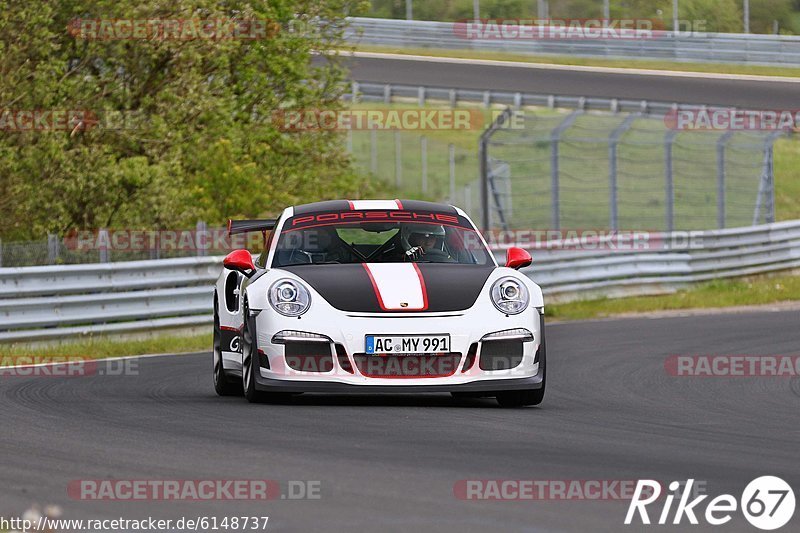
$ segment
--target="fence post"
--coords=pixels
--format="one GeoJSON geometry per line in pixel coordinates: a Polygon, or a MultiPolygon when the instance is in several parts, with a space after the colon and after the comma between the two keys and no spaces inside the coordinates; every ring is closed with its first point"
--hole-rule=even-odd
{"type": "Polygon", "coordinates": [[[371,128],[370,133],[370,169],[373,174],[377,174],[377,130],[371,128]]]}
{"type": "Polygon", "coordinates": [[[610,229],[614,231],[618,230],[618,166],[617,151],[619,142],[622,136],[631,126],[633,122],[639,115],[634,114],[629,114],[621,124],[614,129],[609,138],[609,196],[610,218],[610,229]]]}
{"type": "Polygon", "coordinates": [[[492,123],[481,135],[479,139],[479,175],[480,197],[481,221],[481,229],[488,232],[491,228],[491,220],[489,206],[489,176],[488,147],[490,139],[497,130],[501,128],[507,119],[512,115],[512,111],[510,107],[506,107],[501,114],[494,118],[492,123]]]}
{"type": "Polygon", "coordinates": [[[456,179],[455,175],[456,171],[455,164],[455,147],[452,143],[448,145],[449,153],[449,198],[451,203],[455,203],[455,197],[456,179]]]}
{"type": "Polygon", "coordinates": [[[765,141],[762,169],[762,174],[760,179],[753,219],[753,225],[758,224],[762,208],[766,211],[765,216],[765,222],[770,223],[774,222],[774,206],[775,202],[774,179],[774,161],[773,150],[775,140],[783,133],[779,131],[770,134],[765,141]],[[766,202],[766,206],[761,205],[766,202]]]}
{"type": "Polygon", "coordinates": [[[726,144],[733,135],[733,131],[729,131],[720,136],[717,142],[717,225],[718,229],[725,229],[726,207],[726,178],[725,155],[726,144]]]}
{"type": "Polygon", "coordinates": [[[159,235],[159,230],[153,230],[148,233],[148,243],[149,259],[153,260],[159,258],[157,249],[160,244],[159,235]]]}
{"type": "Polygon", "coordinates": [[[423,135],[420,140],[421,146],[421,154],[422,176],[422,193],[426,195],[428,191],[428,187],[427,148],[427,137],[423,135]]]}
{"type": "Polygon", "coordinates": [[[576,110],[571,113],[557,126],[551,132],[551,148],[550,152],[551,182],[551,229],[557,230],[560,229],[560,212],[559,167],[559,143],[563,132],[571,126],[582,112],[581,110],[576,110]]]}
{"type": "Polygon", "coordinates": [[[472,209],[472,199],[471,186],[469,183],[464,186],[464,195],[465,199],[464,204],[464,208],[467,213],[471,215],[472,209]]]}
{"type": "Polygon", "coordinates": [[[109,248],[110,244],[109,234],[107,229],[100,229],[98,232],[98,243],[100,243],[98,248],[99,252],[99,262],[106,263],[110,261],[110,252],[109,248]]]}
{"type": "Polygon", "coordinates": [[[398,189],[402,186],[402,170],[401,147],[401,139],[399,130],[394,130],[395,150],[395,184],[398,189]]]}
{"type": "Polygon", "coordinates": [[[48,233],[47,238],[48,260],[48,264],[52,265],[56,263],[59,254],[58,245],[58,239],[56,235],[48,233]]]}
{"type": "Polygon", "coordinates": [[[776,132],[771,135],[767,142],[768,144],[768,163],[767,172],[768,188],[767,199],[768,203],[766,213],[766,223],[775,223],[775,191],[774,168],[774,142],[783,132],[776,132]]]}
{"type": "Polygon", "coordinates": [[[209,255],[206,247],[210,244],[208,242],[207,227],[205,221],[198,221],[196,225],[195,244],[197,251],[197,256],[202,257],[209,255]]]}
{"type": "Polygon", "coordinates": [[[0,267],[4,266],[3,265],[3,246],[2,239],[0,239],[0,267]]]}
{"type": "Polygon", "coordinates": [[[677,131],[671,130],[666,133],[664,149],[665,157],[665,200],[666,222],[666,231],[670,232],[674,231],[674,191],[673,168],[673,147],[675,139],[677,135],[677,131]]]}

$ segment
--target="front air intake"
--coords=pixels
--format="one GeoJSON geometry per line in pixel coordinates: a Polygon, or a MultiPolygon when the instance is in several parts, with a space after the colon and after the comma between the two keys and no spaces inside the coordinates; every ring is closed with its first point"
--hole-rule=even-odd
{"type": "Polygon", "coordinates": [[[508,370],[517,367],[521,363],[523,356],[523,342],[520,340],[495,340],[482,342],[479,363],[479,369],[486,371],[508,370]]]}
{"type": "Polygon", "coordinates": [[[285,342],[285,358],[287,366],[294,371],[322,373],[333,371],[334,366],[333,357],[331,353],[331,345],[327,343],[313,342],[285,342]]]}

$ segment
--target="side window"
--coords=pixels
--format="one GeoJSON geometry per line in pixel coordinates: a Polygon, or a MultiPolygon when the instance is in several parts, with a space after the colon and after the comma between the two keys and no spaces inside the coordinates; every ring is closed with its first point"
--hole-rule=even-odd
{"type": "Polygon", "coordinates": [[[239,305],[239,298],[238,289],[240,281],[240,274],[236,272],[230,272],[227,277],[225,283],[225,304],[229,312],[234,313],[238,311],[239,305]]]}

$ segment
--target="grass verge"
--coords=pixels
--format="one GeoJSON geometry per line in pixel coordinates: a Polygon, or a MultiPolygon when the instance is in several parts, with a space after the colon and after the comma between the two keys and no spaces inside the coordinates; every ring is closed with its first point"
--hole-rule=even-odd
{"type": "Polygon", "coordinates": [[[718,308],[767,304],[792,301],[800,301],[800,276],[780,275],[781,276],[758,277],[730,280],[714,280],[673,294],[612,299],[607,298],[546,305],[546,317],[557,320],[577,320],[609,317],[622,314],[678,310],[718,308]]]}
{"type": "Polygon", "coordinates": [[[356,51],[458,58],[524,62],[532,63],[619,68],[728,74],[786,77],[800,77],[800,68],[750,65],[740,65],[720,63],[699,63],[651,60],[590,58],[569,56],[547,56],[471,50],[459,50],[420,48],[403,48],[369,45],[359,45],[356,51]]]}
{"type": "Polygon", "coordinates": [[[110,337],[95,337],[91,339],[64,343],[56,345],[44,345],[16,344],[0,345],[0,358],[4,359],[4,364],[10,363],[17,358],[77,357],[88,359],[96,359],[146,354],[181,353],[204,351],[210,351],[212,343],[210,328],[208,334],[189,336],[174,336],[166,335],[143,339],[121,339],[110,337]]]}

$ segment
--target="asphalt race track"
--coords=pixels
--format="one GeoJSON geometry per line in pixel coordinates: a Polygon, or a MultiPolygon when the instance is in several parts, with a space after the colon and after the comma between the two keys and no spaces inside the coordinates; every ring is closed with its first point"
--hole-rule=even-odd
{"type": "Polygon", "coordinates": [[[671,102],[735,106],[747,109],[797,109],[800,99],[800,86],[798,82],[703,78],[701,74],[696,77],[681,77],[673,75],[648,75],[521,67],[400,59],[355,57],[346,60],[353,80],[363,82],[449,87],[468,89],[526,92],[531,93],[660,101],[671,102]]]}
{"type": "MultiPolygon", "coordinates": [[[[218,398],[212,390],[210,354],[139,359],[137,375],[72,377],[0,377],[2,404],[0,516],[19,515],[33,503],[61,505],[65,518],[166,518],[245,515],[270,516],[270,531],[597,531],[688,530],[661,526],[623,526],[626,501],[465,501],[454,498],[454,483],[467,479],[608,480],[705,480],[707,494],[731,493],[738,498],[748,481],[766,474],[778,475],[795,487],[800,485],[799,379],[783,377],[739,378],[692,378],[667,376],[663,363],[670,354],[800,355],[800,312],[783,312],[553,324],[548,327],[548,391],[542,407],[504,410],[492,400],[452,400],[448,395],[402,396],[300,396],[290,405],[250,405],[242,398],[218,398]],[[260,479],[321,481],[320,500],[111,502],[71,500],[65,491],[70,479],[260,479]]],[[[740,513],[720,531],[754,531],[740,513]]],[[[702,525],[692,531],[716,530],[702,525]]],[[[785,530],[797,525],[798,514],[785,530]]],[[[656,520],[660,506],[650,514],[656,520]]]]}

